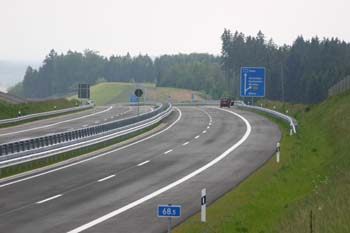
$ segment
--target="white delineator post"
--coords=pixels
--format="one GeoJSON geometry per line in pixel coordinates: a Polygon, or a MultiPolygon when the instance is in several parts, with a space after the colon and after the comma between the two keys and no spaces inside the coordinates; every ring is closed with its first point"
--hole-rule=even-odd
{"type": "Polygon", "coordinates": [[[276,160],[278,164],[280,161],[280,142],[277,142],[276,149],[276,160]]]}
{"type": "Polygon", "coordinates": [[[202,189],[201,192],[201,222],[206,222],[206,189],[202,189]]]}

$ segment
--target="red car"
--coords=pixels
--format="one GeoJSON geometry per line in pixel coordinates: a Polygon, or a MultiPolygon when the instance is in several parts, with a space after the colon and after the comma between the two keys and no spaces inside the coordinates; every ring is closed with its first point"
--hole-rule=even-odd
{"type": "Polygon", "coordinates": [[[229,98],[221,98],[220,101],[220,107],[226,107],[231,108],[229,107],[234,104],[231,104],[234,102],[229,98]]]}

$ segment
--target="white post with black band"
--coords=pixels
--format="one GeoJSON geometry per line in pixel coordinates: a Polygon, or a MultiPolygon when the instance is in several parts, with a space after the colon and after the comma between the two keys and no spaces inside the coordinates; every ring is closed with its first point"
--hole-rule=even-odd
{"type": "Polygon", "coordinates": [[[280,142],[277,142],[276,149],[276,160],[278,164],[280,161],[280,142]]]}
{"type": "Polygon", "coordinates": [[[201,192],[201,222],[206,222],[206,189],[202,189],[201,192]]]}

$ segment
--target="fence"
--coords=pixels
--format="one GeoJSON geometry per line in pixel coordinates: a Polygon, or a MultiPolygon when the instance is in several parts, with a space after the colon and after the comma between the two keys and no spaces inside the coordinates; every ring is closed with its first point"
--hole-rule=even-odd
{"type": "Polygon", "coordinates": [[[350,90],[350,76],[347,76],[347,77],[340,81],[336,84],[330,88],[329,87],[328,94],[329,97],[332,96],[342,93],[348,90],[350,90]]]}

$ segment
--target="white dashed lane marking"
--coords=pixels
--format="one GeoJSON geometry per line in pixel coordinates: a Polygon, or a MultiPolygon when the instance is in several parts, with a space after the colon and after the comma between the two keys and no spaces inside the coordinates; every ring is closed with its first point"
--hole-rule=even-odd
{"type": "Polygon", "coordinates": [[[171,149],[165,152],[163,153],[166,154],[167,154],[173,151],[173,149],[171,149]]]}
{"type": "Polygon", "coordinates": [[[136,166],[141,166],[146,164],[150,162],[150,160],[148,160],[146,161],[141,163],[136,166]]]}
{"type": "Polygon", "coordinates": [[[41,204],[49,201],[60,197],[63,195],[61,194],[57,195],[56,195],[46,199],[36,202],[36,204],[41,204]]]}
{"type": "Polygon", "coordinates": [[[185,146],[190,143],[188,141],[184,143],[181,145],[185,146]]]}
{"type": "Polygon", "coordinates": [[[98,180],[98,182],[102,182],[112,178],[116,176],[114,174],[109,176],[108,176],[104,178],[98,180]]]}

